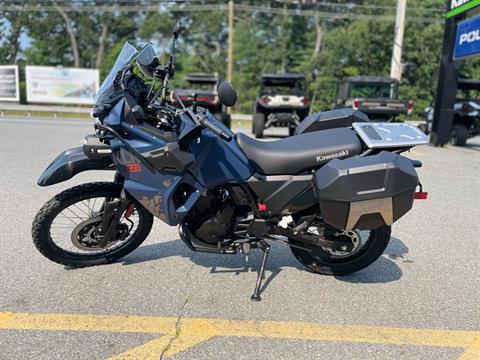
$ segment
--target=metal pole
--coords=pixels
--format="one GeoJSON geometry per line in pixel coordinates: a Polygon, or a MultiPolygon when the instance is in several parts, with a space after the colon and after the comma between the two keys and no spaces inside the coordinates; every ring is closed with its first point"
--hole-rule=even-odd
{"type": "Polygon", "coordinates": [[[456,23],[459,17],[451,17],[446,19],[445,26],[442,52],[440,60],[440,67],[438,84],[434,107],[434,114],[430,139],[431,145],[441,146],[447,144],[450,139],[454,117],[454,105],[456,97],[457,87],[459,62],[453,61],[453,53],[455,44],[456,32],[456,23]]]}
{"type": "Polygon", "coordinates": [[[227,76],[227,80],[232,83],[233,61],[233,45],[234,17],[234,2],[233,0],[229,0],[228,3],[228,53],[227,76]]]}
{"type": "Polygon", "coordinates": [[[402,62],[402,57],[403,43],[405,22],[406,12],[407,0],[398,0],[397,5],[397,9],[395,29],[394,39],[393,46],[391,68],[391,72],[390,77],[401,81],[403,67],[402,62]]]}

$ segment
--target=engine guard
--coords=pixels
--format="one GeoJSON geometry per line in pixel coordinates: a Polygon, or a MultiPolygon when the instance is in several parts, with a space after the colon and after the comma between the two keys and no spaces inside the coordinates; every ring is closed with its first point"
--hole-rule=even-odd
{"type": "Polygon", "coordinates": [[[77,147],[65,151],[58,156],[47,168],[40,177],[36,183],[40,186],[50,186],[67,180],[81,172],[89,170],[114,170],[115,168],[110,156],[100,159],[92,159],[85,155],[82,147],[77,147]]]}

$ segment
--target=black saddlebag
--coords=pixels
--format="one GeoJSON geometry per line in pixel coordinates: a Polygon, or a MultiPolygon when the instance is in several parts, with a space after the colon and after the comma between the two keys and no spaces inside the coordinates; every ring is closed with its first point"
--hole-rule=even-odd
{"type": "Polygon", "coordinates": [[[335,128],[347,127],[351,127],[354,122],[369,122],[368,116],[361,112],[350,108],[342,108],[344,109],[339,109],[311,114],[300,123],[295,130],[296,134],[300,134],[310,132],[335,128]]]}
{"type": "Polygon", "coordinates": [[[313,178],[314,188],[318,197],[323,218],[326,223],[336,228],[348,230],[355,229],[366,230],[375,229],[385,224],[390,225],[410,210],[413,204],[415,191],[419,183],[418,177],[410,159],[392,153],[383,151],[377,155],[362,157],[350,158],[343,160],[336,159],[329,162],[315,173],[313,178]]]}

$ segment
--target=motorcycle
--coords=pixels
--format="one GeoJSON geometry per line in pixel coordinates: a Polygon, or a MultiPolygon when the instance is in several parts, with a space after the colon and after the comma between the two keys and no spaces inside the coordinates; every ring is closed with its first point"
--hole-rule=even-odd
{"type": "MultiPolygon", "coordinates": [[[[47,186],[66,181],[81,172],[89,170],[109,170],[115,173],[113,182],[94,182],[75,186],[56,195],[39,210],[32,224],[33,241],[39,251],[51,261],[74,267],[90,266],[112,262],[130,253],[143,242],[151,230],[154,216],[170,226],[178,226],[180,238],[190,250],[220,254],[242,254],[247,256],[256,248],[263,253],[252,300],[261,301],[260,291],[271,243],[278,242],[288,246],[297,260],[312,272],[329,275],[346,275],[367,267],[382,255],[390,239],[391,225],[411,209],[415,199],[426,198],[415,170],[422,163],[399,155],[415,146],[428,143],[427,137],[415,127],[404,123],[371,123],[364,114],[349,108],[313,114],[299,125],[295,136],[274,141],[259,141],[240,133],[235,134],[194,101],[192,106],[179,108],[172,105],[172,99],[180,100],[173,90],[168,98],[170,80],[174,77],[175,47],[181,27],[175,27],[168,65],[161,65],[151,43],[138,50],[127,41],[96,95],[93,113],[95,133],[85,137],[83,146],[66,150],[51,163],[38,180],[38,186],[47,186]]],[[[229,82],[222,82],[217,88],[219,100],[226,106],[234,106],[237,92],[229,82]]]]}

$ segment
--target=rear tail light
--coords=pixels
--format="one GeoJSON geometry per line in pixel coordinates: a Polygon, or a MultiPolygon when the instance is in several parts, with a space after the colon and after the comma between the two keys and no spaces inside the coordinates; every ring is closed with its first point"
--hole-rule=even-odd
{"type": "Polygon", "coordinates": [[[306,106],[311,104],[311,99],[307,97],[304,97],[302,101],[304,103],[302,104],[306,106]]]}
{"type": "Polygon", "coordinates": [[[270,103],[271,100],[269,96],[262,96],[260,99],[261,103],[266,104],[266,105],[270,103]]]}
{"type": "Polygon", "coordinates": [[[413,113],[414,107],[414,103],[411,101],[409,101],[407,107],[407,114],[410,115],[413,113]]]}
{"type": "Polygon", "coordinates": [[[470,111],[470,107],[468,103],[463,103],[462,107],[462,111],[465,113],[469,113],[470,111]]]}
{"type": "Polygon", "coordinates": [[[352,106],[354,110],[358,110],[359,106],[359,101],[358,99],[354,99],[353,102],[353,106],[352,106]]]}
{"type": "Polygon", "coordinates": [[[428,193],[426,192],[416,192],[414,198],[414,199],[419,200],[426,200],[428,197],[428,193]]]}

